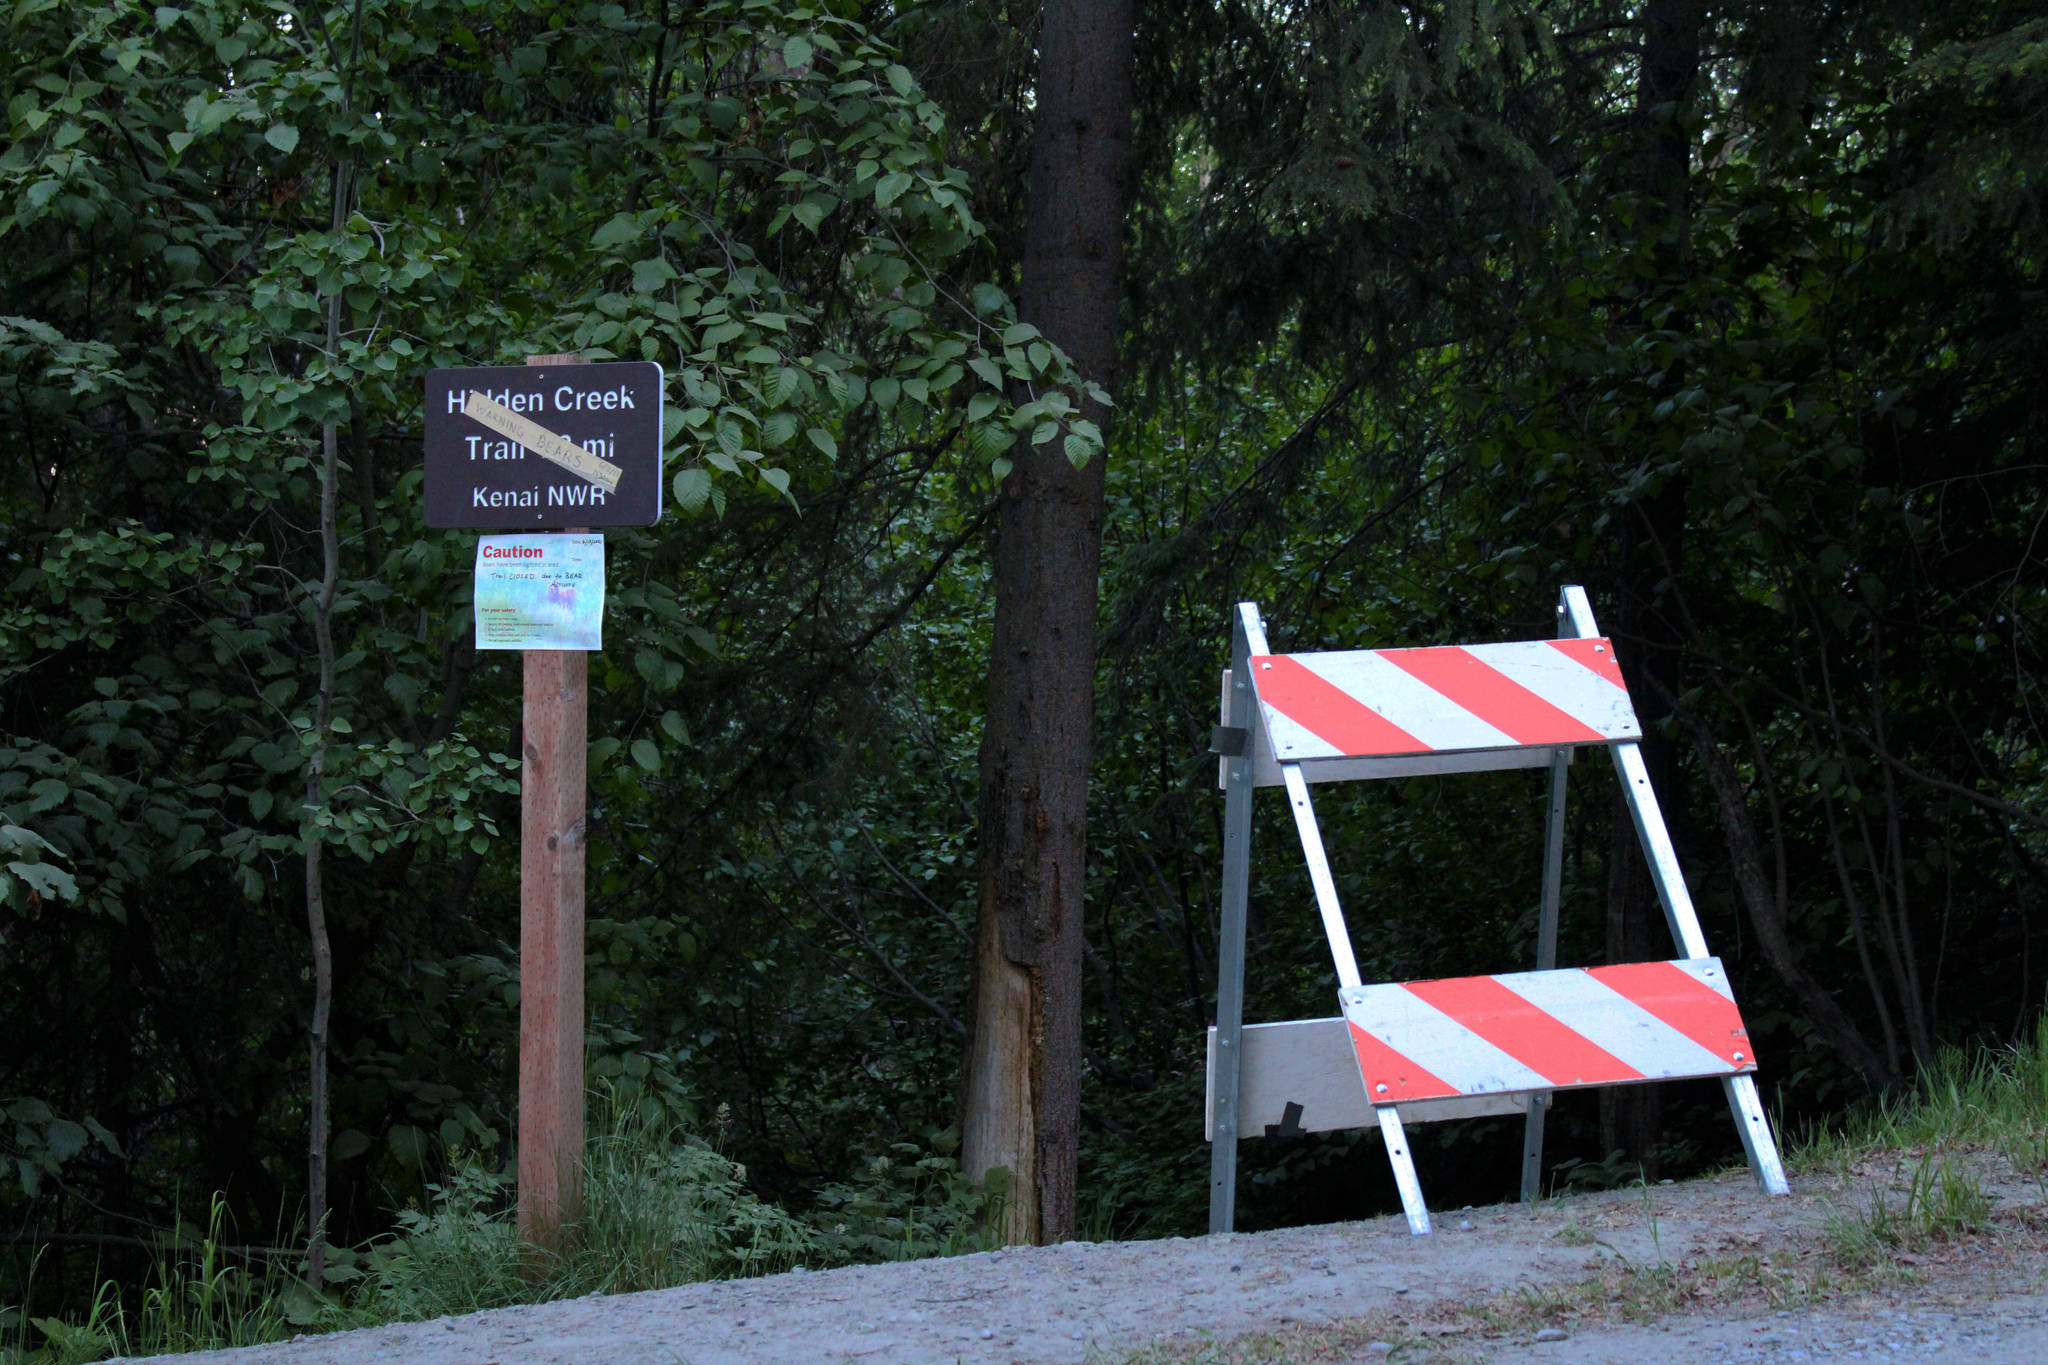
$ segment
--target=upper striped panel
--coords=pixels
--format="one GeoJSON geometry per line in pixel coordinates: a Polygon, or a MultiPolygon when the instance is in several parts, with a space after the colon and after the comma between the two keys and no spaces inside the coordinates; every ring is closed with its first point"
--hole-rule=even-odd
{"type": "Polygon", "coordinates": [[[1606,743],[1640,739],[1641,732],[1608,639],[1591,638],[1442,647],[1253,656],[1251,670],[1273,756],[1281,763],[1330,758],[1356,758],[1606,743]]]}

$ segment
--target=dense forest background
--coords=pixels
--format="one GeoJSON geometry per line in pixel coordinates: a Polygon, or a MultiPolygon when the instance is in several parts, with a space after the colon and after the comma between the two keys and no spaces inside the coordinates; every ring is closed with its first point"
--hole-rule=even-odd
{"type": "MultiPolygon", "coordinates": [[[[508,1163],[517,1037],[517,657],[472,647],[468,535],[420,520],[421,387],[427,369],[560,351],[661,361],[669,378],[670,514],[652,530],[611,533],[607,649],[591,659],[589,1062],[603,1099],[708,1138],[792,1210],[891,1158],[951,1150],[975,921],[976,776],[995,587],[991,526],[1014,440],[1101,462],[1106,481],[1087,859],[1079,1222],[1088,1235],[1172,1235],[1205,1227],[1202,1037],[1213,1008],[1221,804],[1209,742],[1233,602],[1258,601],[1281,651],[1548,636],[1559,585],[1585,583],[1653,731],[1649,757],[1709,939],[1733,971],[1780,1123],[1794,1129],[1912,1080],[1945,1043],[2013,1039],[2043,1006],[2048,467],[2048,18],[2039,4],[1910,0],[1148,0],[1138,6],[1120,348],[1105,450],[1077,423],[1086,386],[1017,312],[1039,7],[1000,0],[797,1],[13,3],[7,24],[0,206],[0,1231],[15,1277],[40,1248],[44,1282],[142,1263],[152,1235],[220,1195],[250,1242],[304,1228],[312,1043],[331,1054],[330,1235],[374,1237],[461,1162],[508,1163]],[[316,1021],[309,888],[331,939],[332,1016],[316,1021]]],[[[1325,788],[1318,803],[1368,981],[1513,969],[1533,962],[1543,776],[1521,772],[1325,788]]],[[[1555,1180],[1695,1171],[1739,1152],[1716,1087],[1563,1096],[1550,1127],[1555,1180]]],[[[1602,764],[1574,769],[1561,962],[1666,956],[1665,933],[1602,764]]],[[[1291,832],[1260,802],[1247,1020],[1327,1015],[1334,983],[1291,832]]],[[[1393,1181],[1364,1133],[1245,1145],[1240,1227],[1392,1209],[1393,1181]]],[[[1445,1203],[1513,1197],[1519,1126],[1471,1122],[1416,1133],[1424,1184],[1445,1203]]]]}

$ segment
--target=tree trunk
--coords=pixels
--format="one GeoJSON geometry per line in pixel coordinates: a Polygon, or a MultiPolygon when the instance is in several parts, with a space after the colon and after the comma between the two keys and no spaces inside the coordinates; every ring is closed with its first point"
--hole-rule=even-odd
{"type": "MultiPolygon", "coordinates": [[[[323,571],[311,613],[319,668],[314,746],[307,765],[305,810],[302,822],[306,913],[313,971],[314,999],[308,1030],[308,1218],[307,1281],[316,1293],[324,1292],[327,1245],[329,1143],[331,1135],[329,1068],[329,1033],[333,996],[333,952],[327,923],[323,861],[326,832],[319,822],[326,810],[325,770],[336,688],[336,660],[332,624],[340,567],[340,538],[338,529],[339,455],[337,424],[330,420],[322,426],[320,478],[320,538],[323,571]]],[[[337,237],[347,220],[355,188],[353,156],[338,157],[332,167],[331,233],[337,237]]],[[[335,287],[325,300],[325,353],[330,363],[338,365],[343,303],[342,291],[335,287]]],[[[349,73],[341,101],[344,112],[351,107],[353,78],[361,50],[361,0],[354,7],[349,73]]]]}
{"type": "MultiPolygon", "coordinates": [[[[1677,840],[1688,832],[1674,746],[1657,723],[1669,710],[1652,699],[1680,692],[1680,629],[1659,601],[1674,598],[1683,568],[1687,479],[1678,468],[1648,496],[1634,501],[1623,524],[1620,609],[1617,617],[1618,659],[1645,721],[1642,752],[1654,791],[1677,840]]],[[[1635,109],[1633,182],[1644,204],[1641,228],[1658,234],[1652,249],[1659,293],[1679,278],[1686,254],[1690,211],[1689,188],[1691,144],[1683,119],[1698,77],[1700,38],[1706,15],[1703,0],[1649,0],[1642,11],[1641,55],[1635,109]]],[[[1641,960],[1664,935],[1659,902],[1641,856],[1625,802],[1616,801],[1613,816],[1606,947],[1610,961],[1641,960]]],[[[1602,1091],[1602,1145],[1643,1163],[1646,1178],[1657,1178],[1653,1152],[1662,1135],[1659,1087],[1639,1086],[1602,1091]]],[[[1649,326],[1657,308],[1634,309],[1636,326],[1649,326]]],[[[1661,325],[1683,332],[1687,321],[1675,315],[1661,325]]]]}
{"type": "MultiPolygon", "coordinates": [[[[1012,1185],[1003,1234],[1012,1242],[1069,1240],[1074,1234],[1081,1070],[1082,913],[1105,456],[1074,468],[1057,441],[1020,444],[1000,492],[995,551],[995,602],[985,730],[980,756],[979,901],[962,1091],[962,1162],[972,1178],[1007,1167],[1012,1185]]],[[[1022,315],[1067,352],[1087,379],[1106,385],[1113,379],[1132,114],[1133,0],[1047,0],[1043,14],[1021,296],[1022,315]]],[[[1085,415],[1107,428],[1107,411],[1086,403],[1085,415]]]]}

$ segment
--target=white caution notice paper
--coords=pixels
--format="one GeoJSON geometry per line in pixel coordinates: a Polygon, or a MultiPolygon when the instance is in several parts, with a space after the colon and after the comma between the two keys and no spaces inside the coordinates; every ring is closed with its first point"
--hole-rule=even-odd
{"type": "Polygon", "coordinates": [[[522,534],[479,537],[475,569],[474,606],[477,649],[556,650],[600,650],[605,587],[603,538],[601,534],[522,534]]]}

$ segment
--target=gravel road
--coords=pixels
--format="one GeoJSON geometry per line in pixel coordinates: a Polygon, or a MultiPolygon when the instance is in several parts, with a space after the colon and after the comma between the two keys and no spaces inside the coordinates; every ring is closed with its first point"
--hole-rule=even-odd
{"type": "Polygon", "coordinates": [[[1185,1348],[1252,1335],[1244,1359],[1287,1357],[1318,1361],[1542,1362],[1546,1365],[1735,1365],[1872,1360],[2048,1364],[2048,1209],[2039,1180],[1992,1182],[1996,1228],[1856,1278],[1827,1270],[1832,1287],[1773,1304],[1761,1290],[1700,1297],[1648,1321],[1611,1288],[1660,1265],[1712,1288],[1742,1279],[1716,1269],[1746,1258],[1812,1284],[1825,1219],[1905,1177],[1893,1168],[1797,1179],[1791,1198],[1765,1199],[1742,1173],[1684,1184],[1438,1214],[1436,1234],[1412,1239],[1399,1218],[1213,1237],[1023,1248],[951,1259],[809,1272],[527,1307],[158,1360],[221,1365],[565,1365],[586,1362],[704,1365],[844,1361],[921,1365],[1110,1365],[1150,1346],[1185,1348]]]}
{"type": "Polygon", "coordinates": [[[1771,1313],[1759,1318],[1708,1322],[1684,1315],[1651,1325],[1597,1329],[1557,1344],[1516,1344],[1481,1358],[1501,1362],[1541,1362],[1545,1365],[1646,1365],[1667,1361],[1696,1365],[1817,1365],[1823,1362],[1872,1361],[1911,1362],[1915,1365],[2037,1365],[2048,1360],[2048,1294],[2001,1296],[1994,1304],[1950,1307],[1916,1306],[1909,1292],[1905,1304],[1771,1313]]]}

